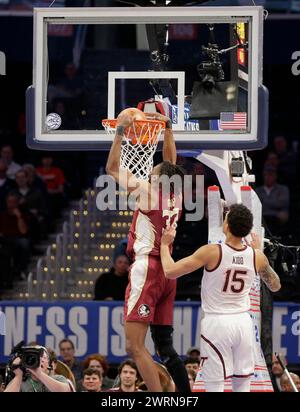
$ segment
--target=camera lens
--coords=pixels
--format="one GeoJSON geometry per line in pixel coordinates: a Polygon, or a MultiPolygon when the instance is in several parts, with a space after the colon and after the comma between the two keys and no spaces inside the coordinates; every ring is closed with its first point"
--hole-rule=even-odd
{"type": "Polygon", "coordinates": [[[209,74],[205,75],[202,81],[203,86],[207,89],[212,89],[215,85],[215,80],[213,76],[209,74]]]}
{"type": "Polygon", "coordinates": [[[26,367],[31,368],[36,368],[39,360],[35,354],[27,354],[24,359],[24,364],[26,364],[26,367]]]}

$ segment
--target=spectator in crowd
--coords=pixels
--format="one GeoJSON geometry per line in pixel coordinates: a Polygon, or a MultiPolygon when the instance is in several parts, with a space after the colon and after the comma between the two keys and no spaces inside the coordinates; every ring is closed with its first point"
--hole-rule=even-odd
{"type": "Polygon", "coordinates": [[[47,210],[45,200],[42,193],[39,189],[29,186],[28,178],[27,173],[24,169],[20,169],[16,174],[15,180],[18,188],[13,191],[19,198],[20,205],[34,217],[32,227],[32,232],[34,237],[38,239],[45,236],[46,232],[46,224],[47,210]]]}
{"type": "Polygon", "coordinates": [[[283,136],[276,136],[274,139],[274,146],[275,152],[278,157],[278,176],[280,177],[280,181],[285,184],[289,185],[293,184],[296,180],[297,176],[297,154],[288,150],[287,145],[287,139],[283,136]]]}
{"type": "Polygon", "coordinates": [[[47,187],[44,181],[38,176],[37,175],[35,167],[31,164],[28,163],[23,165],[22,169],[26,171],[27,175],[28,183],[29,186],[36,189],[39,189],[42,193],[45,199],[47,196],[47,187]]]}
{"type": "Polygon", "coordinates": [[[73,387],[73,388],[75,392],[76,382],[74,376],[72,372],[68,366],[58,359],[56,354],[54,350],[50,348],[47,348],[47,349],[49,356],[49,360],[50,366],[52,370],[52,373],[58,375],[64,375],[73,387]]]}
{"type": "Polygon", "coordinates": [[[125,238],[118,242],[114,250],[113,257],[113,261],[115,262],[118,256],[122,255],[123,256],[125,255],[126,257],[126,252],[128,243],[128,239],[126,236],[125,238]]]}
{"type": "Polygon", "coordinates": [[[38,176],[45,182],[52,211],[55,217],[59,217],[63,206],[64,196],[64,191],[65,177],[63,171],[59,168],[53,166],[53,157],[47,154],[42,157],[42,166],[36,169],[38,176]]]}
{"type": "Polygon", "coordinates": [[[3,145],[1,149],[1,160],[3,160],[7,165],[7,171],[6,173],[8,178],[13,179],[15,178],[15,175],[17,171],[21,169],[21,166],[13,160],[14,156],[14,154],[13,149],[11,145],[3,145]]]}
{"type": "Polygon", "coordinates": [[[75,98],[79,98],[82,92],[82,82],[77,72],[76,66],[72,62],[65,65],[63,76],[54,84],[49,84],[48,91],[48,101],[52,108],[53,107],[55,99],[59,99],[62,101],[67,101],[75,98]]]}
{"type": "Polygon", "coordinates": [[[0,234],[7,245],[11,248],[16,274],[25,276],[30,257],[30,240],[29,236],[30,218],[21,210],[19,198],[13,194],[9,194],[6,199],[6,210],[0,213],[0,234]]]}
{"type": "Polygon", "coordinates": [[[5,161],[1,159],[0,160],[0,211],[3,211],[5,208],[5,200],[8,193],[13,190],[16,186],[16,184],[14,180],[7,177],[7,165],[5,161]]]}
{"type": "Polygon", "coordinates": [[[138,391],[137,386],[141,379],[135,362],[131,359],[127,359],[120,364],[118,371],[119,384],[118,386],[108,390],[108,392],[134,392],[138,391]]]}
{"type": "Polygon", "coordinates": [[[269,152],[267,155],[264,165],[264,168],[272,168],[276,170],[278,169],[279,162],[278,155],[274,152],[269,152]]]}
{"type": "Polygon", "coordinates": [[[72,63],[68,63],[65,67],[64,74],[61,79],[58,80],[55,85],[49,85],[48,95],[48,99],[53,111],[62,117],[62,123],[65,129],[71,129],[78,128],[79,124],[79,119],[82,118],[81,110],[82,106],[82,79],[77,70],[76,66],[72,63]]]}
{"type": "Polygon", "coordinates": [[[129,262],[127,256],[123,255],[119,255],[115,260],[113,268],[107,273],[102,274],[97,280],[95,286],[95,300],[117,300],[124,301],[125,293],[128,282],[128,276],[129,262]]]}
{"type": "Polygon", "coordinates": [[[256,191],[262,203],[262,207],[263,215],[265,219],[267,224],[271,230],[275,232],[283,228],[284,224],[288,221],[289,215],[289,207],[290,199],[289,190],[287,186],[283,185],[277,183],[277,171],[273,168],[268,167],[264,169],[263,178],[264,182],[263,186],[258,187],[256,191]]]}
{"type": "Polygon", "coordinates": [[[60,355],[62,359],[62,360],[71,370],[73,374],[76,381],[79,381],[82,377],[82,366],[79,360],[76,359],[75,354],[75,348],[73,342],[69,339],[64,339],[59,342],[60,355]]]}
{"type": "Polygon", "coordinates": [[[192,369],[191,368],[188,372],[188,376],[190,384],[191,392],[193,389],[196,378],[197,374],[197,372],[196,372],[192,369]]]}
{"type": "Polygon", "coordinates": [[[193,347],[189,348],[186,354],[187,357],[189,358],[193,358],[199,360],[200,360],[200,351],[198,347],[193,347]]]}
{"type": "MultiPolygon", "coordinates": [[[[27,369],[31,374],[23,380],[23,370],[20,368],[16,368],[14,371],[15,376],[9,383],[6,388],[4,392],[74,392],[74,387],[64,376],[60,375],[51,374],[51,366],[49,360],[49,355],[47,351],[43,349],[40,359],[40,366],[35,369],[27,369]]],[[[13,365],[19,365],[22,360],[18,357],[13,361],[13,365]]],[[[38,346],[37,348],[43,348],[38,346]]]]}
{"type": "Polygon", "coordinates": [[[82,81],[79,75],[78,74],[77,69],[74,63],[70,62],[72,63],[68,63],[65,67],[64,73],[64,77],[59,81],[58,87],[65,92],[67,97],[68,96],[74,98],[78,97],[81,95],[82,91],[82,81]]]}
{"type": "Polygon", "coordinates": [[[83,379],[82,384],[83,388],[82,392],[101,392],[102,388],[102,376],[99,370],[98,370],[90,368],[84,370],[83,375],[83,379]]]}
{"type": "MultiPolygon", "coordinates": [[[[294,390],[287,375],[285,373],[281,376],[280,380],[281,392],[294,392],[294,390]]],[[[298,391],[299,393],[300,391],[300,380],[299,376],[294,373],[291,373],[290,371],[290,375],[298,391]]]]}
{"type": "MultiPolygon", "coordinates": [[[[280,392],[281,390],[281,386],[280,379],[283,374],[283,370],[275,354],[273,354],[272,357],[272,370],[270,375],[273,387],[275,392],[280,392]]],[[[285,357],[281,354],[279,354],[280,357],[284,364],[287,365],[287,362],[285,357]]]]}
{"type": "MultiPolygon", "coordinates": [[[[53,111],[59,115],[61,119],[61,123],[63,128],[69,130],[67,129],[72,130],[74,127],[76,123],[76,116],[74,120],[70,116],[66,108],[64,101],[57,99],[56,99],[53,104],[53,111]]],[[[72,114],[72,109],[71,112],[72,114]]]]}
{"type": "Polygon", "coordinates": [[[200,360],[196,358],[190,357],[189,357],[184,360],[184,364],[187,371],[188,373],[190,370],[194,370],[197,373],[199,369],[200,364],[200,360]]]}
{"type": "MultiPolygon", "coordinates": [[[[110,389],[113,385],[114,381],[115,380],[108,378],[107,373],[109,369],[109,366],[105,357],[99,354],[92,354],[87,357],[83,360],[82,365],[83,369],[93,369],[98,370],[101,374],[103,378],[102,381],[102,390],[110,389]]],[[[81,381],[77,384],[80,385],[81,381]]]]}

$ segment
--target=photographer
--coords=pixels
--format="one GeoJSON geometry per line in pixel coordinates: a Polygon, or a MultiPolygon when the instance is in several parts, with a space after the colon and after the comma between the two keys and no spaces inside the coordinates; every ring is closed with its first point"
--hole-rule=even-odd
{"type": "Polygon", "coordinates": [[[16,357],[11,364],[11,368],[13,371],[15,376],[8,384],[4,392],[73,392],[74,389],[71,383],[62,375],[52,375],[51,372],[52,368],[49,364],[49,356],[46,349],[39,346],[35,346],[34,349],[40,350],[40,360],[39,365],[35,368],[25,368],[22,364],[21,356],[16,357]]]}

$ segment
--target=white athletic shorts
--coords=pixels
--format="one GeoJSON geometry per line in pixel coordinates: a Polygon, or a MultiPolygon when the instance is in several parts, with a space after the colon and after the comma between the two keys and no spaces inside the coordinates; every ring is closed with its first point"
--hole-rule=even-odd
{"type": "Polygon", "coordinates": [[[205,314],[201,321],[201,334],[200,345],[201,367],[204,382],[213,382],[222,381],[230,377],[245,378],[254,374],[254,369],[255,365],[254,358],[254,336],[252,320],[248,312],[236,314],[205,314]]]}

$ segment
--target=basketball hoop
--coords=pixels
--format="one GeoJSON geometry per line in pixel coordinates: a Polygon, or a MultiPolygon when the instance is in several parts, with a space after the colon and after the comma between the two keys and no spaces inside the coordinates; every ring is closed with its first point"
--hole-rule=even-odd
{"type": "MultiPolygon", "coordinates": [[[[127,169],[137,177],[142,179],[147,180],[153,168],[153,158],[162,130],[165,129],[165,123],[162,121],[154,120],[150,120],[135,120],[132,125],[125,129],[124,134],[125,139],[123,139],[120,162],[121,167],[127,169]]],[[[117,119],[104,119],[102,124],[108,134],[116,134],[117,119]]]]}

